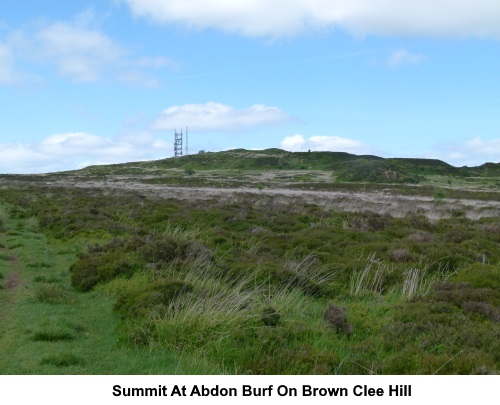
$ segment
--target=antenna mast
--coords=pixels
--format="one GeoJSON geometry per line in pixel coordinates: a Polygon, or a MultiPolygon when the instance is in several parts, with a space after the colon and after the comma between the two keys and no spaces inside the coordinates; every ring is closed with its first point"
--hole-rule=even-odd
{"type": "Polygon", "coordinates": [[[183,155],[182,150],[183,136],[182,129],[179,134],[175,128],[174,143],[174,157],[178,157],[183,155]]]}
{"type": "Polygon", "coordinates": [[[188,127],[186,127],[186,142],[185,151],[185,155],[188,155],[189,154],[188,147],[188,127]]]}

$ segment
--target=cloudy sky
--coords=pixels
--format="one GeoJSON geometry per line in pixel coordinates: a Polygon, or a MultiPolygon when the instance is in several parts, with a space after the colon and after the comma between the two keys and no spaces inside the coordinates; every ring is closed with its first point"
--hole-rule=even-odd
{"type": "Polygon", "coordinates": [[[173,130],[188,127],[190,153],[238,148],[259,149],[277,147],[292,151],[325,150],[394,157],[434,157],[458,166],[500,161],[500,0],[126,0],[1,0],[0,13],[0,173],[35,173],[74,169],[89,165],[154,159],[173,156],[173,130]]]}

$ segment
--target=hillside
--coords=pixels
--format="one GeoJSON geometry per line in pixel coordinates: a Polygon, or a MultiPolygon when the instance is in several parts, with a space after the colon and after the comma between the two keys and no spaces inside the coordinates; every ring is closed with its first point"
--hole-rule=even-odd
{"type": "Polygon", "coordinates": [[[487,163],[477,167],[466,167],[458,168],[439,160],[431,159],[399,158],[385,158],[369,155],[356,155],[343,152],[289,152],[274,148],[265,150],[253,151],[240,149],[218,152],[202,152],[197,154],[146,162],[136,162],[112,165],[92,166],[82,169],[80,173],[105,174],[128,174],[139,169],[181,169],[204,170],[307,170],[335,172],[339,180],[343,181],[366,182],[400,182],[419,183],[427,176],[437,175],[463,178],[473,176],[485,177],[492,176],[500,176],[500,163],[487,163]]]}

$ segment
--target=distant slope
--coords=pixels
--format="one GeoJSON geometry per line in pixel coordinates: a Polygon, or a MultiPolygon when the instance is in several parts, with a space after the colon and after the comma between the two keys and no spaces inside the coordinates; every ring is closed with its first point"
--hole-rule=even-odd
{"type": "MultiPolygon", "coordinates": [[[[154,165],[158,165],[171,168],[178,167],[189,167],[200,170],[207,169],[231,169],[254,170],[277,170],[281,169],[288,170],[299,170],[303,169],[314,170],[333,170],[338,163],[355,160],[362,157],[342,152],[289,152],[279,149],[274,148],[260,151],[252,151],[241,149],[213,153],[209,152],[186,156],[175,159],[166,159],[154,162],[154,165]]],[[[366,159],[381,159],[375,156],[365,156],[366,159]]]]}
{"type": "Polygon", "coordinates": [[[369,155],[356,155],[343,152],[290,152],[274,148],[257,151],[240,149],[218,152],[206,152],[175,158],[169,158],[153,161],[88,167],[79,171],[88,174],[119,174],[136,173],[146,170],[179,169],[206,170],[318,170],[334,172],[338,181],[359,182],[394,182],[417,183],[423,180],[424,176],[437,175],[456,177],[493,177],[500,176],[500,163],[487,163],[477,167],[466,167],[458,168],[439,160],[433,159],[398,158],[385,158],[369,155]]]}

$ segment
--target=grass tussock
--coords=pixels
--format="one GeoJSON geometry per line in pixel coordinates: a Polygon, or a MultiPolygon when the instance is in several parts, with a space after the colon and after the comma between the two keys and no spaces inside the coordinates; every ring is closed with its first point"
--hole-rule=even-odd
{"type": "Polygon", "coordinates": [[[45,342],[51,342],[70,341],[75,339],[76,337],[74,332],[66,328],[61,328],[56,326],[52,327],[47,326],[33,333],[32,338],[34,341],[45,342]]]}
{"type": "Polygon", "coordinates": [[[44,282],[44,283],[35,287],[33,293],[36,300],[40,302],[47,303],[67,303],[72,301],[70,293],[67,289],[57,284],[48,282],[44,282]]]}
{"type": "Polygon", "coordinates": [[[350,293],[354,296],[367,292],[382,293],[383,289],[384,278],[393,270],[385,263],[376,259],[374,254],[370,254],[367,259],[366,264],[362,270],[355,269],[352,273],[350,280],[350,293]]]}
{"type": "Polygon", "coordinates": [[[42,358],[39,365],[46,366],[53,366],[59,368],[69,367],[72,366],[76,366],[84,364],[84,360],[82,358],[71,353],[60,353],[52,355],[47,355],[42,358]]]}

